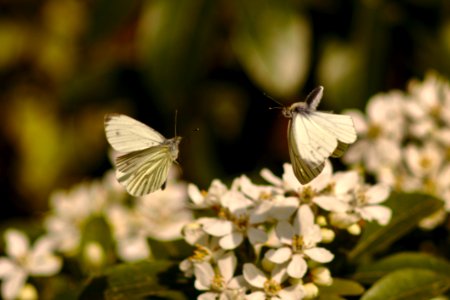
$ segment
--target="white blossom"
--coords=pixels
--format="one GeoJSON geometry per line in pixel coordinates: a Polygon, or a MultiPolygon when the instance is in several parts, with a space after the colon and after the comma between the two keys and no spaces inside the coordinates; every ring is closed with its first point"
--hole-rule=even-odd
{"type": "Polygon", "coordinates": [[[13,299],[17,297],[26,283],[28,276],[51,276],[57,274],[61,268],[62,264],[61,259],[54,254],[55,244],[53,239],[48,236],[42,236],[35,242],[33,247],[30,247],[28,238],[21,231],[13,229],[9,229],[5,231],[5,237],[6,247],[5,251],[8,257],[0,257],[0,277],[2,280],[2,295],[4,299],[13,299]]]}

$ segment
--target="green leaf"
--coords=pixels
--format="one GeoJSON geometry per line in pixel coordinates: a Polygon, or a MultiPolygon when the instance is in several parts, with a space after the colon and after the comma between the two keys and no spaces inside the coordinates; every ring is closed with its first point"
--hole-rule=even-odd
{"type": "Polygon", "coordinates": [[[82,268],[87,272],[95,272],[100,270],[107,265],[114,261],[114,255],[113,257],[114,249],[113,242],[109,225],[103,217],[93,217],[88,220],[84,226],[80,246],[79,257],[82,264],[82,268]]]}
{"type": "Polygon", "coordinates": [[[450,264],[448,261],[423,253],[405,252],[392,255],[371,264],[361,266],[354,275],[353,278],[359,282],[366,283],[372,283],[391,272],[400,269],[410,268],[425,269],[439,273],[441,273],[450,278],[450,264]]]}
{"type": "Polygon", "coordinates": [[[381,250],[385,249],[394,242],[412,230],[424,218],[443,207],[443,201],[437,199],[430,195],[414,193],[397,193],[393,192],[384,204],[392,209],[392,217],[390,223],[385,226],[381,226],[374,222],[367,224],[359,241],[355,248],[348,255],[349,260],[355,260],[359,258],[363,255],[371,255],[381,250]]]}
{"type": "Polygon", "coordinates": [[[440,295],[450,288],[450,278],[439,273],[428,270],[409,268],[395,271],[387,275],[375,283],[364,295],[360,300],[386,300],[393,299],[397,300],[402,299],[430,299],[440,295]]]}
{"type": "Polygon", "coordinates": [[[365,290],[363,286],[357,282],[352,280],[345,279],[339,278],[333,278],[333,282],[331,286],[319,286],[320,294],[321,299],[329,299],[333,297],[337,297],[341,295],[344,296],[352,296],[361,295],[365,290]]]}
{"type": "Polygon", "coordinates": [[[119,265],[112,268],[107,271],[101,276],[96,277],[91,280],[81,294],[80,299],[112,299],[116,300],[121,299],[140,299],[151,296],[172,299],[187,299],[182,293],[171,289],[170,286],[174,286],[177,282],[176,272],[178,272],[178,264],[174,262],[158,260],[160,261],[144,261],[119,265]]]}
{"type": "Polygon", "coordinates": [[[245,1],[237,1],[238,23],[232,38],[232,45],[238,57],[250,76],[264,89],[271,95],[279,97],[292,96],[305,81],[309,65],[311,41],[311,32],[309,21],[296,10],[290,6],[287,1],[270,1],[249,0],[245,1]]]}

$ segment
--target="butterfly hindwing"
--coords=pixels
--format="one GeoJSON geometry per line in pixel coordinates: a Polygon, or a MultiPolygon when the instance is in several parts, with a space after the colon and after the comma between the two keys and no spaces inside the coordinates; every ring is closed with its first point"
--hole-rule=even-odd
{"type": "MultiPolygon", "coordinates": [[[[314,167],[312,167],[304,161],[302,159],[299,154],[294,147],[289,147],[289,152],[294,173],[297,178],[301,184],[306,184],[316,177],[320,174],[324,167],[324,163],[318,165],[314,167]]],[[[291,134],[288,134],[288,143],[291,138],[291,134]]]]}
{"type": "Polygon", "coordinates": [[[134,196],[141,196],[158,190],[166,181],[170,167],[173,161],[168,145],[161,145],[134,152],[133,152],[120,156],[116,159],[116,174],[119,182],[121,182],[126,188],[129,193],[134,196]]]}

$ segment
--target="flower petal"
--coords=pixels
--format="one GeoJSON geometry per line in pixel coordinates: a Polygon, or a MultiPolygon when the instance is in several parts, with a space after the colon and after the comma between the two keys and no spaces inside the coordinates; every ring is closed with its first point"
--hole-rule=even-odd
{"type": "Polygon", "coordinates": [[[6,244],[6,248],[5,252],[10,256],[19,259],[27,255],[27,253],[29,250],[29,241],[27,236],[22,232],[18,230],[14,229],[7,229],[5,233],[6,244]]]}
{"type": "Polygon", "coordinates": [[[10,274],[14,273],[14,272],[18,267],[13,261],[5,257],[1,257],[0,260],[0,278],[5,278],[10,276],[10,274]]]}
{"type": "Polygon", "coordinates": [[[267,280],[267,278],[265,274],[253,264],[251,263],[245,263],[243,267],[243,275],[246,281],[251,285],[257,288],[263,288],[264,284],[267,280]]]}
{"type": "Polygon", "coordinates": [[[327,263],[333,260],[334,256],[330,251],[324,248],[318,247],[317,247],[309,249],[305,249],[304,252],[308,257],[317,262],[323,263],[327,263]]]}
{"type": "Polygon", "coordinates": [[[292,252],[291,248],[289,247],[281,247],[283,248],[275,249],[270,249],[270,250],[266,252],[265,257],[270,261],[277,264],[281,264],[287,261],[291,258],[292,252]]]}
{"type": "Polygon", "coordinates": [[[208,218],[210,219],[204,221],[204,225],[203,227],[204,231],[211,235],[220,237],[228,234],[232,232],[233,228],[233,226],[232,222],[225,220],[221,220],[212,218],[208,218]]]}
{"type": "Polygon", "coordinates": [[[307,264],[302,255],[298,254],[292,256],[292,259],[287,268],[287,273],[292,277],[297,279],[302,278],[305,274],[307,270],[307,264]]]}
{"type": "Polygon", "coordinates": [[[206,262],[199,262],[201,263],[196,263],[194,266],[194,272],[196,279],[194,284],[196,289],[199,290],[209,290],[212,281],[214,277],[214,271],[210,263],[206,262]]]}
{"type": "Polygon", "coordinates": [[[4,299],[16,299],[16,298],[20,292],[27,278],[27,274],[24,270],[20,269],[17,269],[17,271],[9,277],[2,282],[2,295],[4,299]]]}
{"type": "Polygon", "coordinates": [[[220,271],[220,273],[227,283],[232,278],[237,264],[237,259],[233,252],[228,252],[223,256],[219,258],[217,264],[220,271]]]}
{"type": "Polygon", "coordinates": [[[294,229],[290,223],[286,221],[281,221],[277,223],[275,230],[277,236],[279,240],[283,243],[287,244],[291,244],[292,242],[292,238],[293,238],[295,234],[294,229]]]}
{"type": "Polygon", "coordinates": [[[380,184],[378,184],[373,186],[367,190],[366,195],[368,203],[373,204],[381,203],[382,202],[386,200],[390,193],[390,188],[386,185],[380,184]]]}
{"type": "Polygon", "coordinates": [[[374,205],[372,206],[367,206],[363,208],[360,209],[361,216],[366,220],[370,221],[375,220],[381,225],[385,225],[389,223],[390,219],[391,219],[392,213],[391,209],[387,207],[379,205],[374,205]]]}
{"type": "Polygon", "coordinates": [[[264,243],[267,241],[268,237],[267,233],[263,230],[258,228],[250,227],[247,231],[247,233],[249,240],[252,245],[263,243],[264,243]]]}
{"type": "Polygon", "coordinates": [[[232,232],[234,233],[223,236],[219,241],[219,244],[222,249],[227,249],[225,250],[234,249],[242,243],[243,239],[243,235],[239,232],[232,232]]]}

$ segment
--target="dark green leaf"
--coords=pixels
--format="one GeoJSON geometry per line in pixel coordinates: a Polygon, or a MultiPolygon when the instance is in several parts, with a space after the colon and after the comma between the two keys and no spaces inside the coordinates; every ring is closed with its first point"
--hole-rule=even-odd
{"type": "Polygon", "coordinates": [[[355,260],[359,258],[363,255],[370,255],[386,248],[394,242],[416,227],[421,220],[439,209],[443,206],[443,201],[437,199],[429,195],[414,193],[397,193],[393,192],[389,198],[384,204],[392,209],[392,217],[390,223],[385,226],[381,226],[374,222],[367,224],[359,241],[355,248],[350,252],[348,256],[350,260],[355,260]]]}
{"type": "Polygon", "coordinates": [[[237,1],[238,23],[232,38],[232,43],[238,57],[250,76],[270,94],[278,97],[283,96],[292,96],[299,88],[304,83],[309,66],[309,61],[311,42],[311,33],[309,21],[296,10],[291,7],[287,1],[265,1],[252,0],[248,1],[237,1]]]}
{"type": "Polygon", "coordinates": [[[389,273],[396,270],[401,269],[409,268],[426,269],[437,273],[441,273],[450,278],[450,263],[443,259],[438,258],[422,253],[405,252],[407,253],[399,253],[385,258],[378,261],[377,262],[360,267],[354,275],[353,278],[363,283],[372,283],[389,273]]]}
{"type": "Polygon", "coordinates": [[[174,286],[177,280],[178,264],[174,262],[158,260],[160,261],[145,261],[119,265],[110,269],[102,275],[92,279],[82,293],[79,299],[112,299],[116,300],[121,299],[141,299],[148,296],[172,299],[178,299],[182,300],[186,299],[182,293],[172,290],[170,286],[174,286]]]}
{"type": "Polygon", "coordinates": [[[334,296],[350,296],[361,295],[364,291],[364,287],[359,284],[358,282],[346,279],[337,278],[333,278],[333,282],[331,286],[319,286],[320,291],[320,295],[322,299],[328,299],[334,296]]]}
{"type": "Polygon", "coordinates": [[[207,66],[209,50],[211,50],[212,37],[215,26],[218,2],[201,0],[157,0],[146,2],[143,8],[143,19],[139,30],[140,54],[155,87],[166,96],[181,97],[200,76],[205,70],[207,66]]]}
{"type": "Polygon", "coordinates": [[[402,299],[413,299],[417,300],[424,299],[430,299],[440,295],[450,288],[450,278],[439,273],[428,270],[410,268],[412,269],[404,269],[392,272],[375,283],[364,295],[360,300],[386,300],[393,299],[397,300],[402,299]]]}

